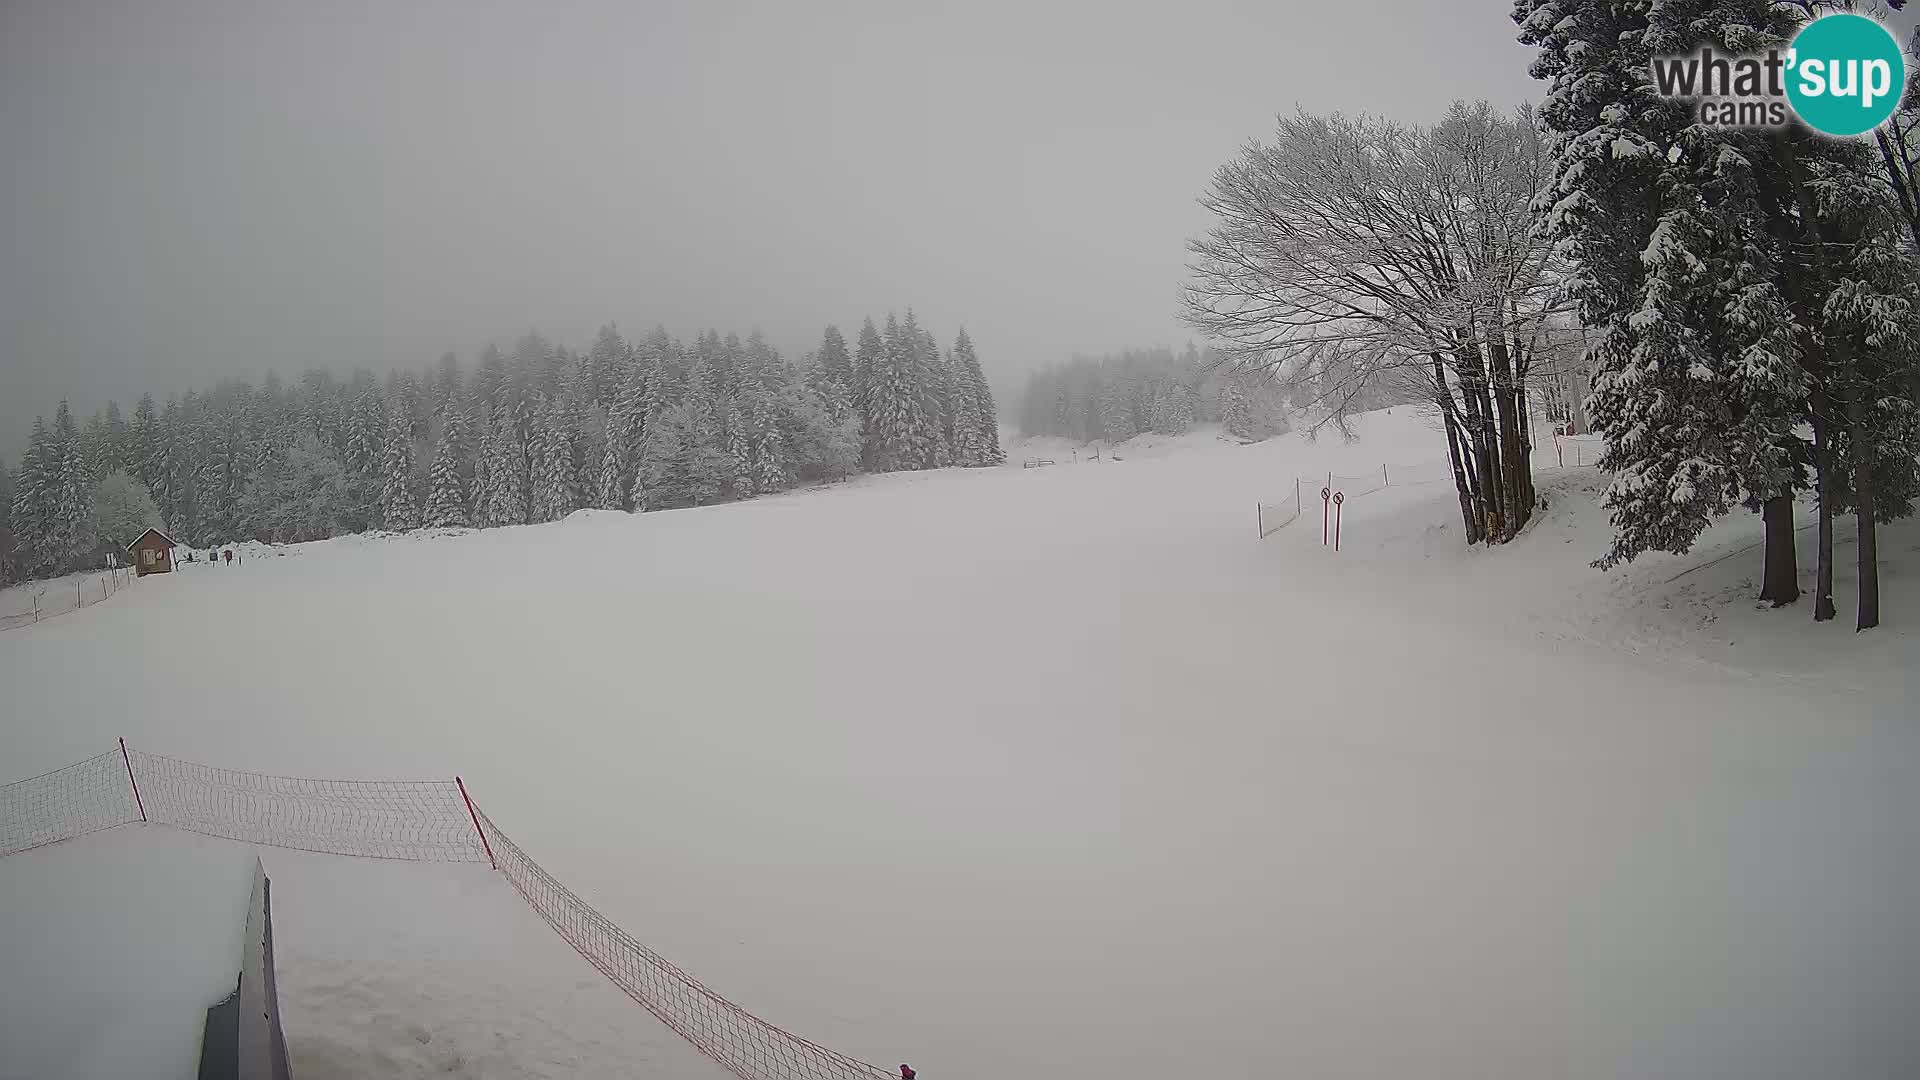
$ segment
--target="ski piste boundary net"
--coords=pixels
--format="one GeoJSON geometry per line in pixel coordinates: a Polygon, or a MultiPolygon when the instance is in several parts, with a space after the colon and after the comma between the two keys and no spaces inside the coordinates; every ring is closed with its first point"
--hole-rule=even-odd
{"type": "Polygon", "coordinates": [[[311,779],[231,770],[132,749],[123,740],[113,749],[43,774],[0,786],[0,858],[123,825],[156,824],[245,843],[354,857],[433,863],[490,863],[545,922],[607,979],[700,1051],[743,1080],[885,1080],[895,1074],[814,1043],[760,1018],[710,989],[627,933],[541,867],[473,802],[461,780],[372,781],[311,779]]]}

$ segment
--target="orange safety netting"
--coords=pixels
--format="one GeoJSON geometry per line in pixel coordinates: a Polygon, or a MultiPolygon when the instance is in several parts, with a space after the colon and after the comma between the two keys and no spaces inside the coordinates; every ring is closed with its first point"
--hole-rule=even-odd
{"type": "Polygon", "coordinates": [[[360,857],[453,863],[492,862],[506,880],[553,929],[609,980],[706,1055],[744,1080],[883,1080],[893,1074],[781,1029],[720,996],[622,930],[547,872],[469,801],[459,781],[367,781],[297,778],[224,769],[130,749],[125,746],[0,788],[0,857],[121,825],[150,822],[249,843],[360,857]]]}

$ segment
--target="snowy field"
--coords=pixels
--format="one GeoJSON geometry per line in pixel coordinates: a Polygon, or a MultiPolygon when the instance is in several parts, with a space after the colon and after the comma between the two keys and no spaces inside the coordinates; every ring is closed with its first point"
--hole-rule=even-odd
{"type": "MultiPolygon", "coordinates": [[[[648,944],[748,1008],[830,1048],[941,1078],[1155,1080],[1193,1076],[1871,1080],[1920,1075],[1920,694],[1920,528],[1900,522],[1881,533],[1887,626],[1859,639],[1849,629],[1851,546],[1841,546],[1840,622],[1752,604],[1758,519],[1731,518],[1689,556],[1660,556],[1607,576],[1586,567],[1606,543],[1592,470],[1542,473],[1543,516],[1507,550],[1465,551],[1447,484],[1400,485],[1348,503],[1339,555],[1320,547],[1318,509],[1264,541],[1255,540],[1254,502],[1290,496],[1295,476],[1403,465],[1437,476],[1439,438],[1400,410],[1369,418],[1356,445],[1285,438],[1246,448],[1199,436],[1120,449],[1120,459],[1023,470],[1017,444],[1005,469],[894,475],[730,506],[632,516],[587,511],[555,524],[449,536],[345,538],[238,565],[146,578],[109,602],[0,636],[0,780],[26,776],[128,742],[232,768],[333,777],[463,777],[490,815],[546,867],[648,944]]],[[[270,850],[285,1023],[299,1076],[711,1077],[715,1070],[597,976],[484,867],[382,864],[270,850]]],[[[44,944],[68,891],[107,921],[104,883],[162,882],[129,898],[164,911],[166,881],[243,848],[132,826],[0,861],[0,1077],[44,1076],[107,1034],[59,1028],[17,1011],[57,958],[94,953],[44,944]]]]}

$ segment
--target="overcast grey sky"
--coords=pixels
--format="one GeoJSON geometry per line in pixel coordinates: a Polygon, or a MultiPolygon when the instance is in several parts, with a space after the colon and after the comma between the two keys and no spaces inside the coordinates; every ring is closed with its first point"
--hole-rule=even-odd
{"type": "Polygon", "coordinates": [[[1215,167],[1293,106],[1432,120],[1452,98],[1538,99],[1502,0],[1208,3],[524,3],[328,0],[0,0],[0,455],[13,462],[31,418],[69,395],[81,411],[272,369],[418,366],[535,328],[577,348],[607,319],[635,331],[761,330],[794,357],[826,326],[913,305],[944,341],[964,322],[997,376],[1085,351],[1187,340],[1173,313],[1187,238],[1207,225],[1194,201],[1215,167]]]}

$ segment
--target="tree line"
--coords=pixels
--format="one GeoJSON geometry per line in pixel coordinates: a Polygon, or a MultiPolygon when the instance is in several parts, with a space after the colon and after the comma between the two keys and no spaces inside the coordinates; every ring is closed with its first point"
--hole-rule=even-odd
{"type": "Polygon", "coordinates": [[[1795,497],[1811,493],[1818,508],[1814,619],[1833,618],[1833,517],[1851,511],[1858,538],[1858,629],[1879,622],[1876,524],[1911,512],[1920,477],[1920,198],[1910,137],[1920,120],[1920,87],[1876,142],[1825,138],[1800,125],[1742,130],[1698,123],[1692,102],[1655,93],[1649,60],[1706,46],[1730,56],[1784,45],[1818,6],[1754,0],[1516,0],[1521,41],[1539,50],[1531,72],[1550,86],[1541,107],[1500,114],[1487,104],[1455,104],[1438,124],[1420,126],[1364,117],[1294,115],[1219,169],[1203,200],[1217,222],[1194,243],[1183,313],[1236,370],[1262,373],[1333,421],[1382,392],[1419,396],[1440,414],[1468,543],[1513,539],[1536,509],[1528,396],[1544,381],[1558,410],[1604,437],[1612,543],[1595,565],[1609,568],[1648,551],[1687,552],[1714,519],[1741,507],[1761,514],[1766,538],[1760,597],[1780,606],[1798,600],[1795,497]],[[1583,410],[1569,408],[1566,387],[1585,388],[1583,410]]]}
{"type": "Polygon", "coordinates": [[[1823,137],[1797,122],[1773,128],[1724,128],[1697,123],[1690,100],[1658,97],[1650,86],[1650,60],[1707,45],[1729,56],[1785,46],[1818,6],[1749,0],[1616,4],[1585,0],[1521,0],[1513,9],[1522,42],[1538,50],[1531,72],[1550,86],[1538,118],[1547,148],[1545,182],[1535,208],[1538,232],[1566,256],[1565,291],[1592,338],[1594,379],[1588,405],[1594,429],[1609,438],[1601,466],[1615,474],[1606,495],[1616,533],[1604,567],[1652,550],[1685,551],[1714,518],[1739,505],[1762,513],[1766,537],[1761,597],[1779,607],[1799,599],[1794,516],[1796,495],[1811,491],[1818,506],[1813,618],[1833,618],[1834,517],[1851,511],[1858,543],[1856,629],[1879,623],[1877,523],[1910,514],[1920,481],[1920,236],[1909,155],[1894,150],[1913,126],[1916,87],[1909,79],[1905,115],[1870,142],[1823,137]]]}
{"type": "Polygon", "coordinates": [[[1259,441],[1288,430],[1284,398],[1275,382],[1257,372],[1223,371],[1217,354],[1188,345],[1179,356],[1166,348],[1131,350],[1100,356],[1077,356],[1068,362],[1035,372],[1024,387],[1017,411],[1017,427],[1023,435],[1066,438],[1079,442],[1120,442],[1148,432],[1166,435],[1182,435],[1198,423],[1218,423],[1228,435],[1247,441],[1259,441]]]}
{"type": "Polygon", "coordinates": [[[852,474],[1002,463],[995,403],[967,332],[944,351],[912,313],[864,323],[852,347],[834,326],[797,366],[755,334],[746,340],[709,330],[685,344],[660,329],[631,342],[610,324],[580,353],[528,334],[509,353],[489,346],[469,371],[450,353],[425,371],[392,371],[382,380],[364,368],[343,379],[315,368],[290,383],[270,373],[260,385],[234,380],[158,402],[146,394],[127,416],[115,400],[81,426],[63,401],[50,422],[37,418],[17,470],[0,469],[0,581],[44,577],[98,565],[149,523],[196,547],[249,539],[286,544],[375,529],[492,527],[558,520],[581,508],[647,511],[742,499],[852,474]]]}

